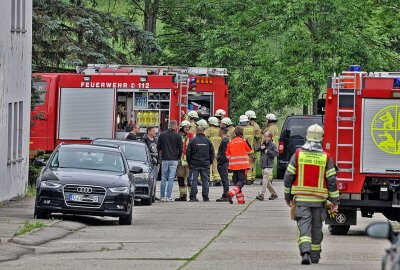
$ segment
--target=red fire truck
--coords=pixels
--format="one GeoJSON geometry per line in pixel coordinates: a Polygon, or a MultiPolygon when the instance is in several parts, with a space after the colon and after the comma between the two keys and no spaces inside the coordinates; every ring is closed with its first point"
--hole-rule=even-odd
{"type": "Polygon", "coordinates": [[[32,113],[31,142],[31,150],[39,150],[52,151],[60,142],[81,143],[87,143],[96,138],[123,138],[129,130],[133,123],[139,124],[143,134],[148,126],[156,126],[160,132],[167,129],[169,120],[183,121],[187,110],[196,110],[201,118],[207,119],[218,109],[228,110],[228,99],[227,70],[223,68],[206,68],[110,65],[90,65],[85,68],[77,68],[77,73],[53,73],[33,74],[40,79],[33,84],[41,94],[40,102],[32,113]]]}
{"type": "Polygon", "coordinates": [[[377,72],[371,73],[362,72],[359,66],[351,66],[350,71],[333,76],[328,84],[325,102],[325,113],[324,122],[325,130],[324,147],[330,154],[335,161],[338,171],[338,187],[341,194],[341,202],[339,214],[336,218],[327,221],[332,234],[346,234],[351,226],[356,224],[357,210],[361,211],[362,217],[372,217],[374,213],[381,213],[390,220],[400,221],[400,73],[377,72]]]}

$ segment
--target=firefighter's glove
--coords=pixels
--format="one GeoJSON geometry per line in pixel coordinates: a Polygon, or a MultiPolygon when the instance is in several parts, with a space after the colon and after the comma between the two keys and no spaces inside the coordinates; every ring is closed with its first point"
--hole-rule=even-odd
{"type": "Polygon", "coordinates": [[[338,205],[333,203],[329,201],[327,201],[325,206],[327,211],[328,216],[331,218],[335,218],[337,216],[338,212],[338,205]]]}

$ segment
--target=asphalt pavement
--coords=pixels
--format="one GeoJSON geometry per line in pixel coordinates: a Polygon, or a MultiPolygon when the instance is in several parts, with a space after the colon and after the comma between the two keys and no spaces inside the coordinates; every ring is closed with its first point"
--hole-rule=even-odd
{"type": "MultiPolygon", "coordinates": [[[[254,201],[259,185],[245,186],[246,205],[242,205],[214,202],[221,195],[222,187],[212,187],[210,193],[210,202],[188,202],[157,202],[151,206],[134,206],[134,220],[132,226],[119,226],[117,220],[112,218],[66,217],[67,223],[52,226],[58,228],[73,227],[70,232],[60,239],[41,244],[29,243],[23,246],[30,250],[13,259],[0,263],[0,269],[58,269],[217,269],[299,269],[300,258],[296,243],[296,225],[289,217],[289,210],[282,199],[283,187],[281,182],[273,182],[281,198],[274,201],[254,201]]],[[[325,225],[322,260],[319,265],[301,266],[301,268],[320,269],[379,269],[385,248],[389,247],[389,241],[372,239],[365,235],[365,226],[374,221],[385,220],[383,216],[378,215],[372,219],[359,219],[359,225],[353,227],[348,236],[330,236],[325,225]]],[[[21,212],[33,211],[33,206],[28,203],[22,206],[21,212]]],[[[4,207],[0,207],[0,218],[6,218],[4,207]]],[[[178,194],[176,181],[173,194],[178,194]]],[[[4,241],[0,245],[0,252],[4,241]]]]}

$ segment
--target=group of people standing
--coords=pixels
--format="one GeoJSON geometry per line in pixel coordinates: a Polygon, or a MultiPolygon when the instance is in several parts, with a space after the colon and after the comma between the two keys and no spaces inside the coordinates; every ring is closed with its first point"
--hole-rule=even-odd
{"type": "Polygon", "coordinates": [[[262,133],[256,121],[256,115],[254,111],[247,111],[245,115],[240,116],[238,126],[234,127],[230,118],[226,117],[226,112],[219,108],[214,115],[207,120],[200,120],[196,111],[188,111],[187,118],[178,125],[177,121],[171,120],[167,131],[160,134],[157,144],[157,151],[160,155],[162,161],[161,170],[161,180],[160,201],[197,201],[198,185],[202,185],[202,195],[203,201],[209,201],[209,189],[210,185],[223,187],[222,197],[216,200],[220,202],[228,202],[232,203],[235,196],[239,203],[245,203],[242,191],[243,186],[247,184],[253,184],[256,174],[256,153],[260,151],[260,163],[263,173],[262,187],[256,199],[263,200],[267,189],[271,192],[270,200],[276,199],[278,196],[272,186],[272,172],[274,164],[274,159],[278,152],[277,148],[273,141],[277,136],[276,116],[272,114],[267,114],[267,125],[262,133]],[[176,200],[172,198],[173,181],[176,175],[178,180],[180,196],[176,200]],[[233,188],[229,190],[230,183],[233,183],[233,188]]]}

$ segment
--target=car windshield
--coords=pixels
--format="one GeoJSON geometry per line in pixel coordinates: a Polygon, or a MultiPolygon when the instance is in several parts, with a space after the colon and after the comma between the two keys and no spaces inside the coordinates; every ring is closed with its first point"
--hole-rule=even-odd
{"type": "Polygon", "coordinates": [[[127,160],[130,160],[143,162],[147,162],[147,156],[146,149],[144,145],[137,144],[133,144],[128,142],[120,141],[116,141],[96,140],[92,143],[96,145],[115,146],[115,147],[119,146],[124,153],[127,160]]]}
{"type": "Polygon", "coordinates": [[[122,173],[125,169],[122,157],[120,153],[116,152],[107,151],[103,151],[95,149],[74,149],[59,149],[56,153],[50,164],[50,168],[65,168],[84,169],[106,171],[117,172],[122,173]]]}
{"type": "Polygon", "coordinates": [[[305,138],[308,127],[314,124],[317,124],[322,125],[322,119],[316,118],[291,118],[293,119],[289,119],[287,126],[287,130],[289,137],[298,137],[305,138]]]}

